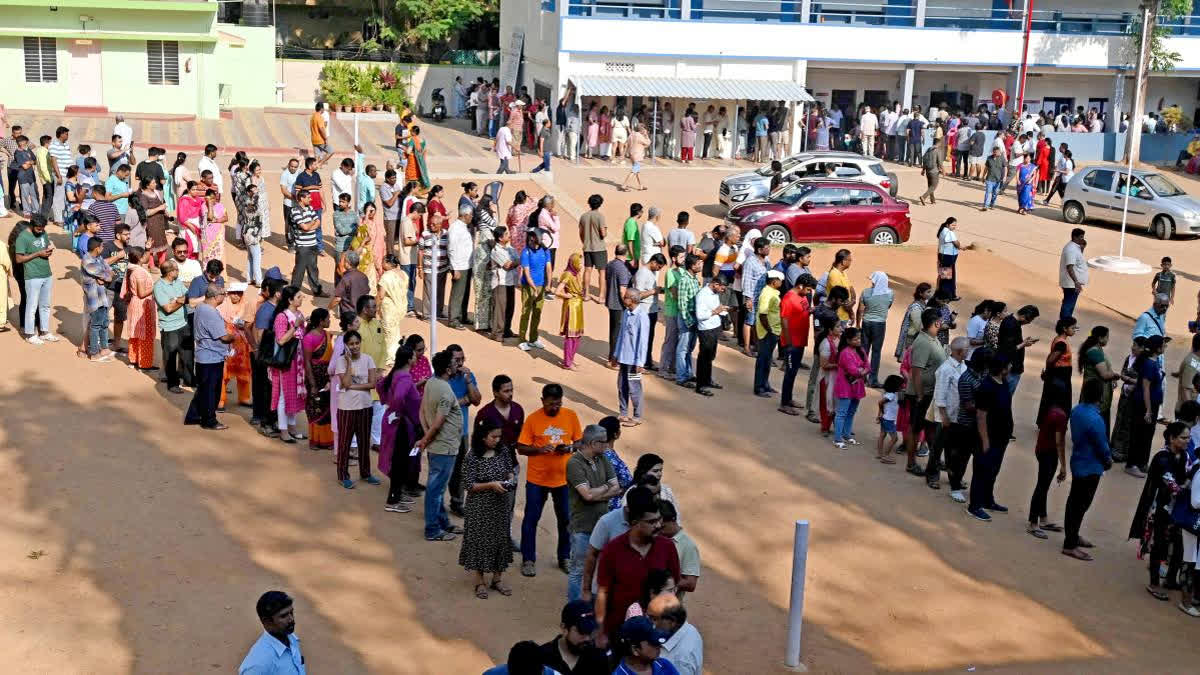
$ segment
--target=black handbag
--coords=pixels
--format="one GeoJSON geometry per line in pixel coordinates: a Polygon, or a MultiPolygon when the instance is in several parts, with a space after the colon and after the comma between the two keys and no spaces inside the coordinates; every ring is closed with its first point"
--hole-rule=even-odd
{"type": "Polygon", "coordinates": [[[286,370],[290,368],[295,359],[297,350],[299,346],[299,338],[295,337],[281,345],[276,342],[274,327],[265,330],[258,347],[257,358],[268,367],[281,370],[286,370]]]}

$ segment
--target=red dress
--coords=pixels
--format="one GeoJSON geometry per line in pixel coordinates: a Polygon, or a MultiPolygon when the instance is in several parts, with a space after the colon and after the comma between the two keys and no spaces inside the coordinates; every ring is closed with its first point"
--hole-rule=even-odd
{"type": "Polygon", "coordinates": [[[1036,162],[1038,167],[1039,177],[1039,181],[1047,181],[1051,175],[1050,168],[1050,145],[1044,139],[1037,145],[1036,162]]]}

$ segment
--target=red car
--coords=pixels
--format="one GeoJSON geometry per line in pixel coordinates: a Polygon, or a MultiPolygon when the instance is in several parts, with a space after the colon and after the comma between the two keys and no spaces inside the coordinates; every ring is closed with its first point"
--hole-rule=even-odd
{"type": "Polygon", "coordinates": [[[743,235],[756,228],[773,244],[779,245],[794,242],[868,243],[883,245],[898,244],[908,240],[911,229],[908,203],[891,198],[887,190],[862,182],[821,179],[817,180],[803,180],[781,188],[765,200],[739,205],[729,211],[726,222],[739,228],[743,235]]]}

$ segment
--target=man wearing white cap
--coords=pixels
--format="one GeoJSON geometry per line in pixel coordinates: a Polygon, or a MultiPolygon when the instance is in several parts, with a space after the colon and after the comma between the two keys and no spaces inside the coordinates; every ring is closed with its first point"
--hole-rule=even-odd
{"type": "Polygon", "coordinates": [[[755,320],[758,348],[755,367],[754,392],[756,396],[769,398],[774,391],[769,384],[769,378],[772,360],[782,329],[780,310],[781,306],[779,289],[785,280],[783,272],[773,269],[766,273],[766,282],[759,295],[755,320]]]}

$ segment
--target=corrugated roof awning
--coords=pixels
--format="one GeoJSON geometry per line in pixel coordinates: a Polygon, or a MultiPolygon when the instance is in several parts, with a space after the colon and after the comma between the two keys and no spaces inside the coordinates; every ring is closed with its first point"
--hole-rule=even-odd
{"type": "Polygon", "coordinates": [[[620,76],[589,76],[581,78],[571,78],[576,82],[581,95],[596,96],[635,96],[708,100],[796,101],[809,102],[815,101],[802,84],[788,81],[752,80],[728,80],[708,78],[675,78],[620,76]]]}

